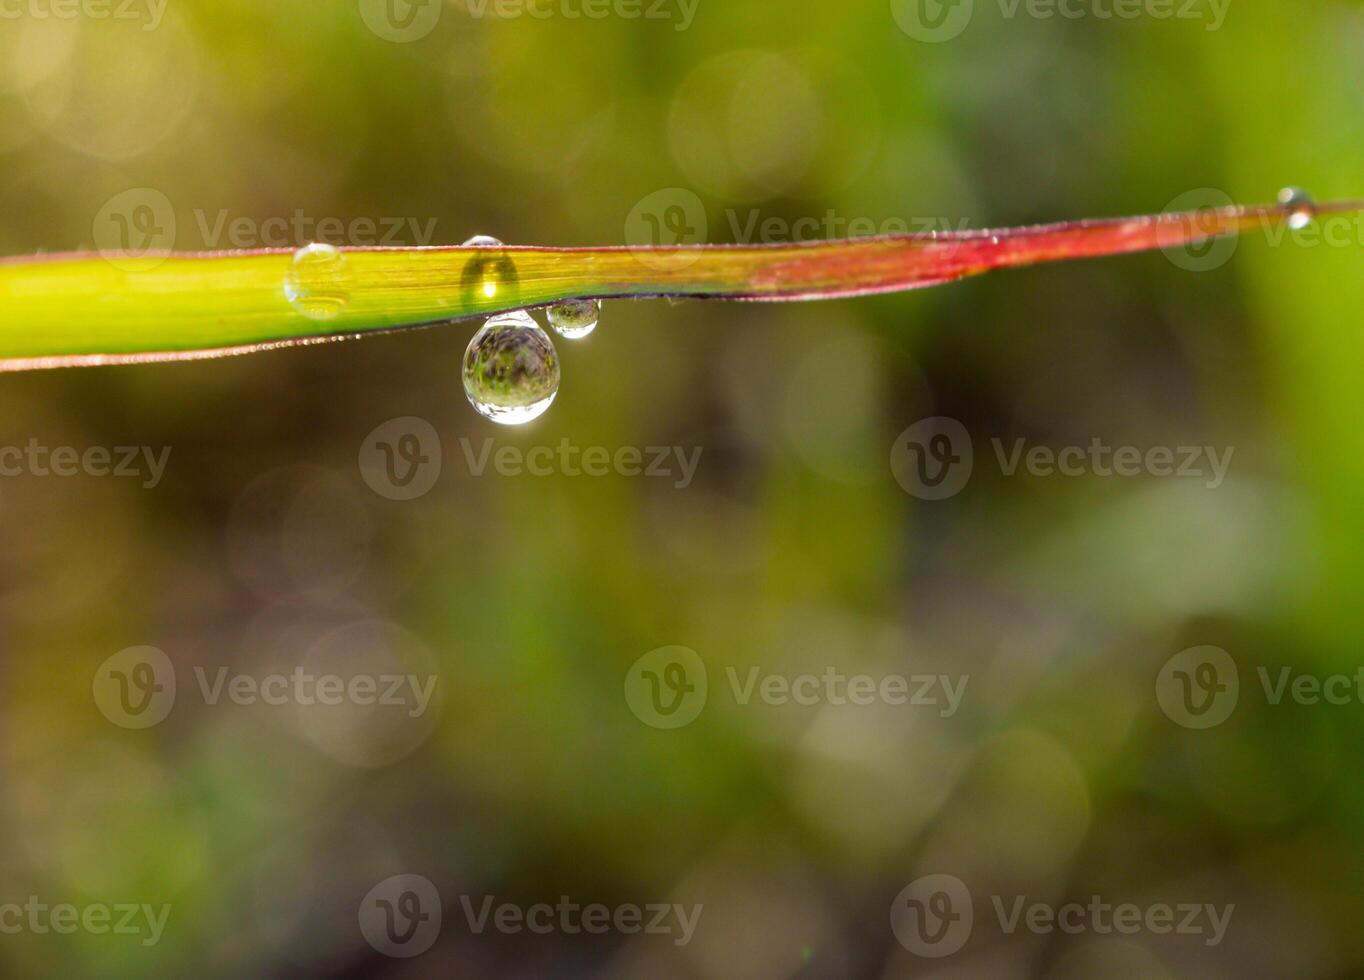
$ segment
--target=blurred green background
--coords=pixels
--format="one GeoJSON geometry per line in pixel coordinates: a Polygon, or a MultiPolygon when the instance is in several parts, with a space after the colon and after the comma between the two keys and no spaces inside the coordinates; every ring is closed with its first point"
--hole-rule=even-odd
{"type": "MultiPolygon", "coordinates": [[[[1256,671],[1352,676],[1364,661],[1357,599],[1364,578],[1361,231],[1351,222],[1336,244],[1250,236],[1205,272],[1158,253],[1003,273],[917,293],[819,304],[610,303],[590,340],[558,343],[564,383],[550,412],[522,430],[492,426],[467,406],[458,371],[472,323],[213,362],[7,375],[0,380],[0,446],[171,447],[161,481],[19,472],[0,477],[0,829],[0,903],[170,903],[161,937],[0,931],[0,964],[7,975],[1334,978],[1361,975],[1364,789],[1354,770],[1364,704],[1270,704],[1256,671]],[[421,717],[369,707],[208,703],[195,670],[260,678],[302,667],[326,673],[405,671],[438,678],[434,703],[421,717]],[[1187,935],[1001,930],[989,896],[1044,902],[1206,903],[1235,907],[1224,942],[1187,935]],[[1037,446],[1234,447],[1227,480],[1005,475],[992,440],[1037,446]],[[460,902],[699,903],[694,936],[475,931],[460,902]],[[740,702],[731,679],[770,674],[948,675],[968,682],[958,712],[922,705],[740,702]],[[694,480],[476,471],[488,438],[493,448],[665,446],[700,454],[694,480]],[[928,502],[902,490],[888,462],[900,432],[929,415],[961,419],[975,444],[975,472],[956,497],[928,502]],[[917,957],[891,929],[895,897],[920,875],[953,874],[976,896],[974,934],[950,957],[917,957]],[[358,918],[371,888],[401,872],[425,876],[442,896],[440,938],[419,959],[390,958],[367,942],[358,918]],[[1225,723],[1196,731],[1162,713],[1156,678],[1173,655],[1200,644],[1225,648],[1240,671],[1240,703],[1225,723]],[[443,452],[432,490],[414,501],[374,492],[356,460],[376,427],[409,416],[431,423],[443,452]],[[98,700],[100,666],[125,647],[163,649],[174,669],[174,709],[149,729],[112,724],[98,700]],[[689,725],[660,729],[624,695],[650,650],[692,649],[709,679],[706,703],[689,725]]],[[[450,0],[421,37],[384,37],[378,4],[167,1],[160,15],[54,17],[40,0],[22,0],[0,22],[0,255],[91,247],[100,208],[128,188],[154,188],[173,203],[177,249],[231,248],[203,228],[230,219],[415,219],[445,245],[482,232],[514,244],[620,244],[637,203],[668,187],[698,196],[710,242],[733,241],[754,218],[924,230],[1151,212],[1200,187],[1258,203],[1292,182],[1323,198],[1364,194],[1364,3],[1231,0],[1224,20],[1103,17],[1097,0],[1071,19],[981,0],[958,37],[927,43],[901,28],[907,5],[699,0],[692,15],[576,17],[569,1],[507,8],[450,0]]]]}

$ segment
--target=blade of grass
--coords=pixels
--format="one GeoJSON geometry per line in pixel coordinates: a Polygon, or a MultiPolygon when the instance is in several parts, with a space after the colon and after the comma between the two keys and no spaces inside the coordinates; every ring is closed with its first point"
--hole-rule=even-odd
{"type": "MultiPolygon", "coordinates": [[[[163,254],[121,258],[79,253],[0,260],[0,371],[202,358],[356,337],[367,333],[548,305],[565,299],[667,297],[753,301],[793,301],[865,295],[937,285],[999,268],[1193,245],[1215,238],[1273,226],[1290,218],[1289,206],[1275,204],[1005,229],[891,236],[784,245],[557,248],[506,246],[342,249],[342,270],[326,284],[345,304],[332,317],[311,320],[290,303],[283,288],[294,250],[163,254]]],[[[1361,210],[1363,201],[1319,205],[1316,214],[1361,210]]]]}

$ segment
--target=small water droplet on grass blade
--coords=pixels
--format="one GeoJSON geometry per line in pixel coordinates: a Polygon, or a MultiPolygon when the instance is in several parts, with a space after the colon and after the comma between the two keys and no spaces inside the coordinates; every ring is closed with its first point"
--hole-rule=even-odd
{"type": "Polygon", "coordinates": [[[1316,204],[1312,197],[1300,188],[1292,187],[1286,187],[1278,194],[1278,202],[1288,210],[1288,225],[1293,230],[1300,230],[1309,226],[1316,216],[1316,204]]]}
{"type": "Polygon", "coordinates": [[[295,252],[283,286],[284,295],[297,312],[312,320],[330,320],[341,314],[350,302],[347,263],[344,253],[334,246],[326,243],[313,243],[299,249],[295,252]]]}

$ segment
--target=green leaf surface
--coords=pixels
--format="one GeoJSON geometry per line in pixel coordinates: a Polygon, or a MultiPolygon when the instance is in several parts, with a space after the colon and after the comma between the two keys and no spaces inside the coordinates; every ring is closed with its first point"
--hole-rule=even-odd
{"type": "MultiPolygon", "coordinates": [[[[81,253],[0,260],[0,369],[11,370],[209,357],[330,340],[547,305],[566,299],[674,297],[760,301],[810,300],[888,292],[936,285],[994,269],[1163,248],[1195,247],[1209,239],[1280,225],[1295,212],[1283,204],[1073,222],[1024,228],[891,236],[784,245],[560,248],[498,246],[370,249],[322,249],[297,257],[293,250],[165,254],[81,253]]],[[[1316,212],[1359,210],[1359,201],[1317,207],[1316,212]]]]}

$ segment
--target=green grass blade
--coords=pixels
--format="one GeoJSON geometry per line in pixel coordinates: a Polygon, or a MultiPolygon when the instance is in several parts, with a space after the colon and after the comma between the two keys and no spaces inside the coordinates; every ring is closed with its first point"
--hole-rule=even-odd
{"type": "MultiPolygon", "coordinates": [[[[572,249],[522,247],[342,249],[335,265],[307,278],[319,301],[303,305],[323,315],[310,317],[289,301],[285,288],[295,254],[288,250],[134,256],[60,255],[0,260],[0,370],[198,358],[346,338],[372,332],[543,306],[569,298],[640,298],[664,296],[762,301],[822,299],[918,288],[1000,268],[1188,245],[1285,221],[1289,211],[1282,204],[997,230],[890,236],[793,245],[572,249]]],[[[1320,207],[1317,212],[1358,210],[1358,201],[1320,207]]]]}

